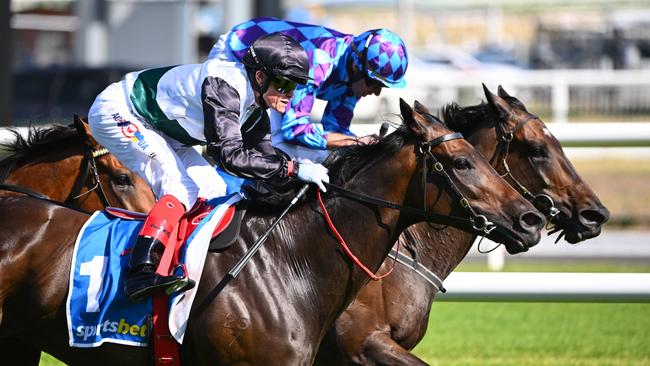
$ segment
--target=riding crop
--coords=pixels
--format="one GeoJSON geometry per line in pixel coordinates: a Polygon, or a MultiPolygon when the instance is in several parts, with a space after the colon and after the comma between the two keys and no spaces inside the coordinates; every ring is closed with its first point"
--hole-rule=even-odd
{"type": "MultiPolygon", "coordinates": [[[[283,211],[273,222],[269,228],[259,237],[251,247],[237,263],[233,267],[228,273],[228,276],[235,278],[241,271],[252,257],[260,248],[266,240],[274,228],[275,228],[288,212],[300,199],[307,191],[309,187],[309,184],[304,184],[299,191],[290,202],[289,204],[283,211]]],[[[388,129],[388,123],[384,122],[381,127],[379,137],[383,137],[386,133],[388,129]]],[[[328,156],[328,157],[323,163],[323,165],[327,166],[337,154],[333,153],[328,156]]]]}

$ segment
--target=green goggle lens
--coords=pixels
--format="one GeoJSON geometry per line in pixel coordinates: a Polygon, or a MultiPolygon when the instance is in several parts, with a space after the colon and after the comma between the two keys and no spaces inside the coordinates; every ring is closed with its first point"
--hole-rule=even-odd
{"type": "Polygon", "coordinates": [[[288,94],[292,92],[297,87],[297,83],[293,81],[287,79],[276,77],[272,78],[272,83],[277,91],[283,94],[288,94]]]}

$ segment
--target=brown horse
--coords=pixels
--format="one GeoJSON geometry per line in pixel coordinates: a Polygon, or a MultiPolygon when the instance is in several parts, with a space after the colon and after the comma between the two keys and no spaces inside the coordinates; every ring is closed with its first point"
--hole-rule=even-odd
{"type": "MultiPolygon", "coordinates": [[[[146,182],[139,176],[128,170],[112,155],[106,152],[91,136],[87,124],[75,116],[74,127],[56,125],[45,128],[30,128],[26,137],[14,130],[15,141],[1,146],[11,154],[0,161],[0,195],[14,195],[25,189],[45,196],[54,201],[64,202],[71,206],[90,212],[100,210],[109,205],[139,212],[148,212],[155,201],[153,193],[146,182]]],[[[14,364],[37,364],[40,357],[40,350],[10,338],[0,339],[0,354],[15,354],[14,364]]]]}
{"type": "MultiPolygon", "coordinates": [[[[242,234],[237,243],[226,251],[208,255],[182,349],[183,363],[189,365],[311,365],[323,336],[341,312],[368,280],[368,276],[342,252],[311,195],[311,199],[292,210],[271,235],[266,243],[236,279],[226,282],[226,274],[248,247],[271,224],[275,214],[252,206],[247,212],[242,234]]],[[[496,224],[489,236],[505,244],[513,252],[523,251],[538,242],[545,221],[532,205],[511,188],[468,143],[442,125],[415,112],[405,102],[400,103],[406,125],[373,145],[351,148],[330,165],[332,181],[344,188],[325,197],[325,204],[334,222],[356,256],[372,270],[377,270],[403,228],[437,214],[474,218],[473,226],[481,227],[479,217],[496,224]]],[[[69,348],[66,326],[65,303],[74,238],[89,215],[41,200],[23,197],[5,197],[0,199],[0,252],[0,304],[2,311],[0,337],[13,337],[36,349],[42,349],[69,364],[142,365],[149,361],[147,349],[107,344],[95,349],[69,348]]],[[[459,226],[467,227],[467,220],[455,219],[459,226]]],[[[14,354],[9,354],[10,362],[16,362],[14,354]]]]}
{"type": "MultiPolygon", "coordinates": [[[[0,182],[6,185],[14,185],[41,193],[55,201],[62,202],[90,212],[103,209],[107,205],[145,213],[149,211],[155,201],[154,196],[146,181],[139,176],[125,168],[118,160],[99,145],[90,135],[87,124],[75,116],[75,127],[59,126],[44,128],[30,128],[27,137],[23,137],[19,132],[15,131],[16,140],[2,146],[11,154],[0,162],[0,182]]],[[[10,191],[4,190],[0,194],[10,194],[10,191]]]]}
{"type": "MultiPolygon", "coordinates": [[[[418,270],[406,265],[398,265],[391,275],[379,282],[370,282],[335,323],[335,327],[328,333],[317,358],[317,365],[425,365],[427,364],[407,351],[414,348],[426,332],[431,305],[441,283],[466,255],[476,236],[453,228],[440,229],[424,224],[417,224],[407,229],[399,239],[400,244],[418,264],[418,270]],[[431,272],[428,280],[417,272],[426,273],[431,272]]],[[[603,223],[607,221],[609,213],[589,187],[579,176],[564,154],[560,145],[539,118],[529,113],[519,100],[509,95],[499,86],[497,97],[484,87],[487,104],[463,108],[451,104],[444,109],[445,121],[453,130],[459,131],[485,156],[491,156],[494,167],[526,197],[537,204],[557,230],[562,230],[567,240],[572,243],[597,236],[603,223]]],[[[393,259],[388,258],[379,272],[386,272],[393,259]]],[[[421,113],[430,114],[421,104],[415,108],[421,113]]]]}

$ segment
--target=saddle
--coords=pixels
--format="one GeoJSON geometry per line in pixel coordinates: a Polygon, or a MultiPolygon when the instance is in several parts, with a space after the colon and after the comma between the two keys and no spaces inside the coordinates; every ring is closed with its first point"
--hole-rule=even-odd
{"type": "MultiPolygon", "coordinates": [[[[229,207],[213,232],[211,241],[209,247],[209,251],[214,252],[223,250],[231,246],[236,240],[239,235],[241,227],[241,222],[245,214],[249,201],[243,200],[234,205],[229,207]]],[[[114,207],[106,207],[105,211],[115,217],[127,220],[145,221],[147,215],[142,213],[134,212],[114,207]]],[[[206,216],[213,208],[209,206],[203,206],[202,212],[196,212],[190,221],[190,228],[188,228],[185,240],[192,233],[194,228],[199,224],[200,220],[206,216]]]]}

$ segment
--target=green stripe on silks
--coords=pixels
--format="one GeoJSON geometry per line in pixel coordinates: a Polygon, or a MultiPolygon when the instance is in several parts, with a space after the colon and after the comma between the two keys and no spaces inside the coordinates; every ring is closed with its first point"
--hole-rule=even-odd
{"type": "Polygon", "coordinates": [[[169,120],[156,101],[157,91],[157,85],[162,76],[168,71],[177,66],[169,66],[171,67],[158,68],[146,70],[140,73],[134,83],[130,98],[137,112],[157,129],[164,132],[164,133],[182,143],[189,146],[203,144],[205,143],[192,137],[181,127],[177,120],[169,120]]]}

